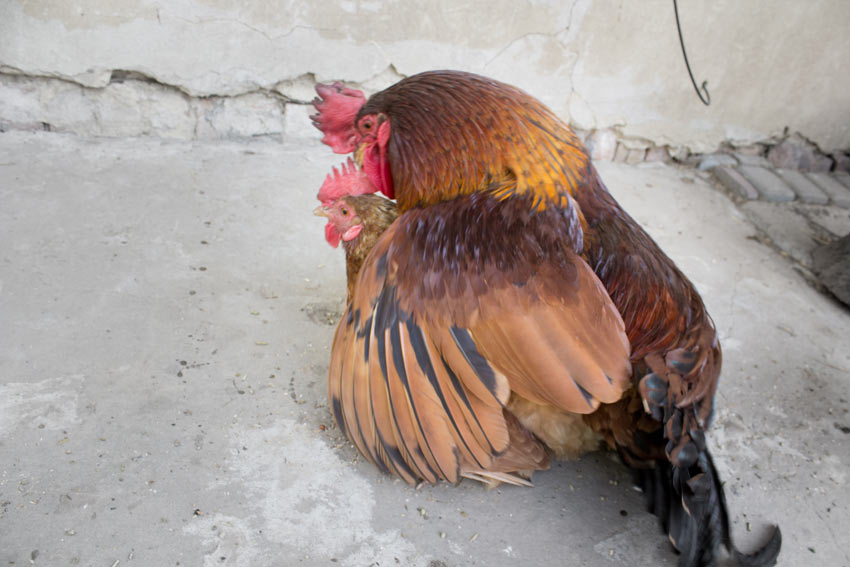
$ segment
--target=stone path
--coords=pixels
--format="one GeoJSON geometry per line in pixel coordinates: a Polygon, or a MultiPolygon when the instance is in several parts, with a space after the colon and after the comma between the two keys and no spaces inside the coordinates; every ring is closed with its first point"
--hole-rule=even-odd
{"type": "Polygon", "coordinates": [[[716,154],[704,157],[698,168],[710,171],[713,176],[733,197],[741,209],[760,231],[766,242],[777,248],[804,268],[804,274],[822,285],[845,303],[850,304],[850,289],[847,282],[850,271],[850,255],[839,253],[824,254],[823,250],[845,250],[836,243],[850,237],[850,174],[843,172],[809,172],[792,169],[776,168],[768,161],[750,156],[716,154]]]}

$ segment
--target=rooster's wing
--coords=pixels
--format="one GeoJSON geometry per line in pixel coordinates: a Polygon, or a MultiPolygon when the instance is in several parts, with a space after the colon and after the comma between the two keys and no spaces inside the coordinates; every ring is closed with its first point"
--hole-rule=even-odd
{"type": "Polygon", "coordinates": [[[334,417],[363,454],[379,467],[412,483],[420,480],[457,482],[464,469],[485,471],[508,449],[510,437],[503,410],[512,391],[526,399],[576,413],[591,413],[602,403],[616,402],[630,385],[629,345],[621,317],[600,281],[574,248],[564,244],[547,255],[538,242],[515,236],[514,250],[508,250],[496,235],[489,235],[474,227],[453,231],[452,219],[472,217],[457,210],[486,214],[502,207],[496,199],[474,198],[406,212],[383,234],[362,266],[355,293],[335,333],[329,372],[329,394],[334,417]],[[535,248],[540,256],[537,262],[527,247],[535,248]],[[455,215],[440,216],[448,209],[455,215]]]}

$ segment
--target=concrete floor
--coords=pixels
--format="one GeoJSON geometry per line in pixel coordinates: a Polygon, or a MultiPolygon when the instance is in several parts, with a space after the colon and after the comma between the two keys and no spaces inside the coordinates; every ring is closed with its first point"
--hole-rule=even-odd
{"type": "MultiPolygon", "coordinates": [[[[312,138],[286,143],[168,143],[151,140],[87,140],[55,134],[0,133],[0,565],[172,566],[407,565],[434,567],[528,565],[675,565],[676,558],[630,484],[627,470],[603,452],[536,474],[534,489],[506,488],[490,491],[472,482],[415,489],[383,476],[362,460],[332,424],[326,402],[325,381],[330,342],[344,292],[343,255],[323,242],[322,220],[310,215],[316,192],[330,166],[340,160],[312,138]]],[[[760,538],[767,523],[779,521],[786,537],[780,565],[848,566],[850,431],[850,317],[847,310],[810,288],[783,257],[748,238],[754,231],[733,204],[692,171],[663,166],[640,167],[603,163],[598,167],[613,193],[658,240],[701,290],[720,331],[726,357],[711,442],[727,488],[735,536],[744,550],[760,538]]]]}

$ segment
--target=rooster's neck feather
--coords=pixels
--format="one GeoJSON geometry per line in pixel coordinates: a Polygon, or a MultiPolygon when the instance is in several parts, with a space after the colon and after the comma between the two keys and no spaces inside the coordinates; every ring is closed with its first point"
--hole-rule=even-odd
{"type": "Polygon", "coordinates": [[[496,196],[501,199],[520,194],[529,197],[533,208],[539,211],[550,205],[565,207],[568,195],[574,195],[589,160],[581,143],[567,126],[540,102],[517,88],[468,73],[440,71],[419,74],[404,80],[373,96],[361,110],[360,115],[383,113],[389,117],[393,129],[388,145],[388,157],[399,207],[403,210],[419,205],[429,205],[481,191],[484,187],[497,185],[503,188],[496,196]]]}

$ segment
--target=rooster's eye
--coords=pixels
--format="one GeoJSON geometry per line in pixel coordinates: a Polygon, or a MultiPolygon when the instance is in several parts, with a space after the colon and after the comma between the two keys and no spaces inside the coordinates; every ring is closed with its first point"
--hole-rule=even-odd
{"type": "Polygon", "coordinates": [[[341,211],[343,215],[347,216],[349,212],[348,209],[343,208],[341,211]]]}

